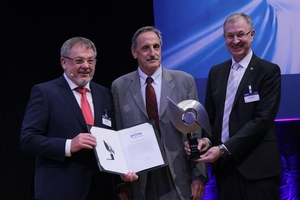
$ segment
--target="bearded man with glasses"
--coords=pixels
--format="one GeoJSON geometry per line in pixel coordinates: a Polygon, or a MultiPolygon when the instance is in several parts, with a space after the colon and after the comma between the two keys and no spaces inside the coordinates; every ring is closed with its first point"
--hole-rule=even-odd
{"type": "Polygon", "coordinates": [[[110,200],[118,198],[114,190],[113,175],[106,173],[101,173],[99,169],[93,149],[97,144],[96,138],[89,133],[87,124],[110,129],[115,129],[112,94],[110,90],[92,81],[95,70],[97,52],[94,43],[88,39],[81,37],[75,37],[66,41],[61,48],[61,56],[60,60],[64,72],[62,76],[53,80],[33,86],[29,102],[27,106],[22,126],[20,141],[20,146],[22,150],[36,156],[34,184],[34,195],[35,199],[64,200],[68,199],[77,200],[110,200]],[[112,123],[106,123],[109,119],[112,123]]]}

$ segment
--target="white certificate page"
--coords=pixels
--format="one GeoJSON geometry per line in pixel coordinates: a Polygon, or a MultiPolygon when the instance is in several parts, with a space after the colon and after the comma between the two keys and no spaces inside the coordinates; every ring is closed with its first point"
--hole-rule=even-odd
{"type": "Polygon", "coordinates": [[[105,171],[109,171],[114,173],[123,174],[129,172],[137,172],[145,170],[165,164],[164,163],[162,156],[152,125],[148,123],[145,123],[129,128],[118,131],[111,130],[93,126],[90,132],[96,137],[97,141],[97,146],[95,147],[98,161],[101,166],[105,171]]]}

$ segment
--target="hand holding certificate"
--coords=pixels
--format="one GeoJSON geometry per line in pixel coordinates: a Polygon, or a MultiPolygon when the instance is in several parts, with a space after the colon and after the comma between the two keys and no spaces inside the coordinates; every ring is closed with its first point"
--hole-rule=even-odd
{"type": "Polygon", "coordinates": [[[97,158],[99,167],[101,171],[118,174],[125,174],[128,172],[135,172],[135,173],[166,165],[159,145],[154,131],[152,125],[148,123],[144,123],[142,124],[118,131],[92,126],[90,130],[91,134],[95,136],[97,140],[98,145],[94,148],[97,158]]]}

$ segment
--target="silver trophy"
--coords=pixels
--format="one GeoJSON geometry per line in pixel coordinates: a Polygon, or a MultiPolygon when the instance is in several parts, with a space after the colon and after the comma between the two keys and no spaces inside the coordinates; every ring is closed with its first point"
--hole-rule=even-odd
{"type": "Polygon", "coordinates": [[[189,157],[191,160],[198,159],[201,154],[197,148],[198,144],[197,137],[195,137],[195,133],[202,128],[210,135],[211,134],[211,130],[207,112],[201,103],[195,100],[185,100],[177,104],[172,101],[168,96],[168,108],[171,120],[174,126],[181,132],[187,134],[187,136],[191,152],[189,157]]]}

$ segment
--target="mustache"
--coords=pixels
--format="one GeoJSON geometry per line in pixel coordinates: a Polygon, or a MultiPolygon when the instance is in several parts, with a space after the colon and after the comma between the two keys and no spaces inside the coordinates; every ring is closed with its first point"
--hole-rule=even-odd
{"type": "Polygon", "coordinates": [[[157,56],[150,56],[146,58],[146,61],[157,60],[159,60],[159,57],[157,56]]]}
{"type": "Polygon", "coordinates": [[[78,70],[78,73],[81,73],[86,74],[91,72],[90,69],[82,69],[82,68],[78,70]]]}

